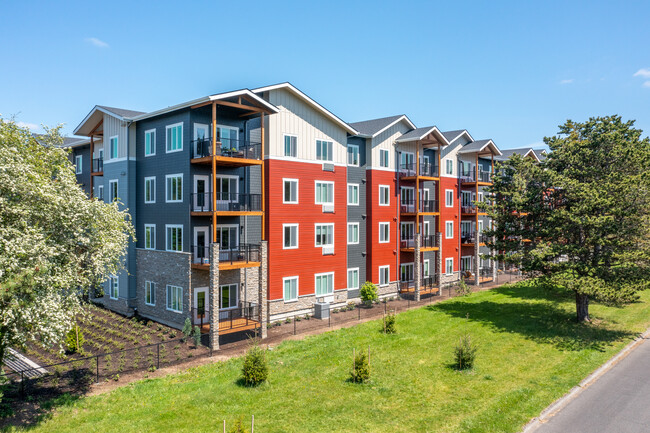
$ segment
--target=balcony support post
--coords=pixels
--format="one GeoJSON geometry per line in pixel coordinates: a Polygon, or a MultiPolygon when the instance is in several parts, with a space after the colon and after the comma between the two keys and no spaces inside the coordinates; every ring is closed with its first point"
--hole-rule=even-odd
{"type": "Polygon", "coordinates": [[[480,240],[478,232],[476,232],[475,236],[476,238],[474,242],[474,266],[475,282],[474,282],[477,287],[480,285],[480,277],[479,273],[480,269],[479,270],[480,260],[479,254],[480,248],[480,240]]]}
{"type": "Polygon", "coordinates": [[[94,177],[92,174],[93,169],[94,143],[93,137],[91,134],[90,139],[90,170],[91,174],[90,179],[90,198],[92,199],[94,195],[94,177]]]}
{"type": "MultiPolygon", "coordinates": [[[[442,233],[438,232],[435,236],[436,236],[436,242],[438,249],[436,256],[435,271],[436,276],[438,285],[441,290],[442,286],[442,269],[443,265],[442,258],[442,233]]],[[[440,295],[442,293],[440,289],[440,295]]]]}
{"type": "MultiPolygon", "coordinates": [[[[441,218],[440,211],[441,213],[442,203],[443,197],[442,197],[441,174],[442,169],[441,166],[441,146],[438,142],[438,165],[437,198],[437,211],[439,214],[436,218],[437,220],[437,232],[441,234],[441,218]]],[[[445,199],[446,201],[446,196],[445,199]]],[[[440,248],[440,243],[439,246],[440,248]]]]}
{"type": "Polygon", "coordinates": [[[219,251],[220,245],[216,243],[210,243],[210,263],[208,297],[210,316],[210,325],[209,338],[211,350],[219,350],[219,313],[220,301],[219,278],[219,251]]]}
{"type": "Polygon", "coordinates": [[[421,243],[421,236],[419,233],[415,235],[414,256],[414,276],[415,282],[414,297],[416,302],[420,302],[421,277],[422,279],[420,247],[421,243]]]}
{"type": "Polygon", "coordinates": [[[260,258],[261,264],[259,268],[259,287],[258,291],[259,303],[259,321],[261,329],[260,332],[260,337],[263,339],[267,338],[268,307],[267,302],[267,282],[268,260],[268,243],[266,240],[262,240],[260,246],[260,258]]]}
{"type": "Polygon", "coordinates": [[[416,175],[415,198],[415,213],[416,217],[415,228],[416,238],[419,237],[420,231],[419,227],[420,217],[420,210],[419,203],[420,205],[419,194],[420,190],[419,189],[420,164],[420,144],[419,140],[416,144],[416,175]]]}
{"type": "Polygon", "coordinates": [[[212,216],[212,223],[213,243],[217,243],[217,234],[216,189],[217,178],[216,177],[216,154],[217,152],[216,145],[217,117],[217,113],[216,102],[212,102],[212,107],[212,153],[212,216]]]}

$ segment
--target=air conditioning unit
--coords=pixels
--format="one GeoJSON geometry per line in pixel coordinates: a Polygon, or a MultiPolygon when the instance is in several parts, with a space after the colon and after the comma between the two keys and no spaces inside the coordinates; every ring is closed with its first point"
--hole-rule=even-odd
{"type": "Polygon", "coordinates": [[[332,204],[323,204],[322,207],[322,212],[325,213],[334,213],[334,205],[332,204]]]}
{"type": "Polygon", "coordinates": [[[333,172],[335,171],[334,164],[330,163],[323,163],[322,170],[324,171],[333,172]]]}
{"type": "Polygon", "coordinates": [[[322,255],[333,255],[334,253],[334,246],[332,245],[328,245],[330,246],[323,246],[322,249],[322,255]]]}

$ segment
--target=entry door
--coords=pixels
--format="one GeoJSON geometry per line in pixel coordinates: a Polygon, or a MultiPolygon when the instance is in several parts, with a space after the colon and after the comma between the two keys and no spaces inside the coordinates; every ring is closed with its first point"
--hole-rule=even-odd
{"type": "Polygon", "coordinates": [[[401,225],[400,236],[402,243],[403,247],[414,247],[414,223],[410,222],[402,222],[401,225]]]}
{"type": "Polygon", "coordinates": [[[217,177],[216,186],[216,195],[218,210],[227,211],[238,210],[234,204],[239,204],[238,187],[238,177],[223,177],[217,177]]]}
{"type": "Polygon", "coordinates": [[[205,156],[210,155],[209,125],[205,124],[195,123],[194,126],[194,134],[195,146],[193,147],[194,157],[201,157],[205,156]]]}
{"type": "Polygon", "coordinates": [[[401,163],[400,168],[404,170],[411,171],[415,171],[414,160],[414,153],[402,152],[401,155],[401,163]]]}
{"type": "Polygon", "coordinates": [[[217,140],[221,142],[221,146],[223,150],[230,151],[235,151],[239,150],[239,129],[231,127],[217,125],[217,140]]]}
{"type": "Polygon", "coordinates": [[[194,324],[197,325],[209,323],[209,314],[208,291],[208,287],[203,287],[201,288],[196,288],[194,291],[194,307],[193,312],[194,320],[194,324]]]}
{"type": "Polygon", "coordinates": [[[210,211],[211,209],[210,188],[209,183],[210,176],[204,175],[194,175],[194,184],[193,205],[194,211],[200,212],[201,211],[210,211]]]}
{"type": "Polygon", "coordinates": [[[406,187],[401,187],[401,202],[402,206],[406,212],[414,212],[414,188],[406,187]]]}
{"type": "Polygon", "coordinates": [[[205,264],[209,263],[209,227],[194,227],[194,241],[193,256],[194,263],[205,264]]]}

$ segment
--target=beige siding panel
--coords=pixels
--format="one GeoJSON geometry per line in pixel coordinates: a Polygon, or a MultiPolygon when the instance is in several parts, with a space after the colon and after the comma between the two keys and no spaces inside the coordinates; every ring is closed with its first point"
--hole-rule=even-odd
{"type": "Polygon", "coordinates": [[[463,137],[456,140],[449,145],[442,148],[441,157],[441,176],[447,177],[458,178],[458,160],[459,162],[458,151],[469,141],[464,137],[463,137]],[[453,175],[446,175],[446,161],[450,159],[453,163],[453,175]]]}
{"type": "MultiPolygon", "coordinates": [[[[370,160],[366,163],[374,169],[380,168],[380,149],[385,149],[389,151],[389,170],[395,170],[395,153],[394,142],[403,134],[411,129],[401,121],[380,134],[376,137],[372,138],[371,145],[370,160]]],[[[400,144],[399,149],[403,151],[406,145],[400,144]]]]}

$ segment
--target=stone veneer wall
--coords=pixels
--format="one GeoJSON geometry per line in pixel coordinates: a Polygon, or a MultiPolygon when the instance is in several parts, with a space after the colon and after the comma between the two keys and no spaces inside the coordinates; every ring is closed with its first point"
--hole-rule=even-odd
{"type": "Polygon", "coordinates": [[[446,287],[456,283],[456,282],[460,281],[460,271],[457,271],[450,275],[444,274],[444,272],[441,276],[441,287],[446,287]]]}
{"type": "Polygon", "coordinates": [[[110,299],[108,292],[106,292],[103,297],[97,298],[93,298],[92,300],[94,303],[102,305],[106,308],[110,310],[129,317],[134,314],[133,307],[129,305],[128,300],[124,299],[110,299]]]}
{"type": "Polygon", "coordinates": [[[192,285],[191,254],[189,253],[154,250],[136,249],[136,267],[137,271],[136,288],[136,303],[139,314],[143,316],[170,326],[181,329],[187,317],[191,317],[191,289],[192,285]],[[183,287],[183,311],[179,313],[167,310],[166,305],[166,289],[167,285],[183,287]],[[151,281],[156,284],[155,295],[155,306],[145,305],[145,281],[151,281]]]}

